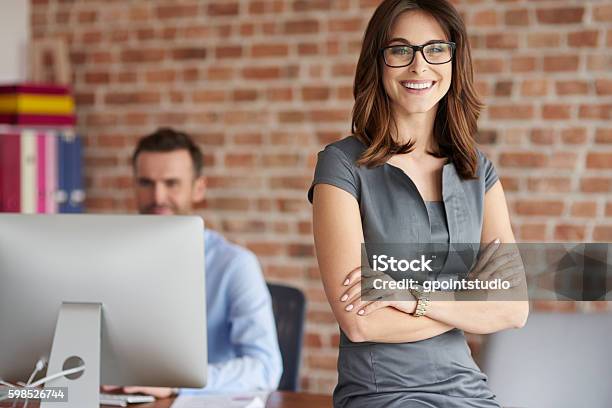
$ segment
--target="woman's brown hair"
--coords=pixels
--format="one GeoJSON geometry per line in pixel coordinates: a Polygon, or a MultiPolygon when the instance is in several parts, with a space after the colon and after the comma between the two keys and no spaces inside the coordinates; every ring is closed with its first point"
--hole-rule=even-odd
{"type": "Polygon", "coordinates": [[[434,138],[439,150],[430,153],[437,157],[448,157],[455,165],[460,176],[465,179],[475,177],[477,165],[477,154],[475,148],[474,136],[477,130],[477,120],[483,106],[473,85],[473,71],[469,44],[464,23],[457,11],[447,0],[384,0],[378,7],[368,24],[364,37],[360,57],[357,65],[353,91],[355,99],[352,121],[352,133],[367,146],[357,164],[371,167],[384,164],[392,155],[408,153],[414,149],[414,140],[402,145],[393,138],[397,128],[392,112],[390,100],[385,91],[382,80],[384,63],[380,50],[389,43],[392,25],[400,14],[413,10],[420,10],[429,14],[436,19],[446,33],[448,40],[456,43],[456,51],[452,63],[452,78],[450,87],[447,93],[439,102],[433,130],[434,138]]]}

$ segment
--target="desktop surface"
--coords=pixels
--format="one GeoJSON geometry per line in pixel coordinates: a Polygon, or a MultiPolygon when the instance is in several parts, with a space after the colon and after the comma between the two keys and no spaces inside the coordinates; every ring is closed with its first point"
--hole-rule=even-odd
{"type": "MultiPolygon", "coordinates": [[[[332,399],[331,395],[312,394],[300,392],[293,392],[275,391],[270,394],[266,404],[266,408],[327,408],[332,407],[332,399]]],[[[139,404],[129,405],[129,407],[136,408],[170,408],[175,399],[173,398],[159,400],[152,403],[139,404]]],[[[1,401],[0,408],[5,408],[12,407],[13,402],[9,401],[1,401]]],[[[37,408],[40,406],[36,400],[27,405],[31,408],[37,408]]],[[[14,408],[22,408],[24,404],[20,403],[14,408]]],[[[107,407],[102,404],[101,407],[107,407]]]]}

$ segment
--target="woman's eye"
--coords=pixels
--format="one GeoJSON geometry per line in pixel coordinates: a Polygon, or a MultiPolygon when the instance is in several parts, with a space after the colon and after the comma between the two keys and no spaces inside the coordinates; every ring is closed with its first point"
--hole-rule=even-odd
{"type": "Polygon", "coordinates": [[[408,49],[405,47],[394,47],[396,48],[392,48],[392,53],[396,55],[404,55],[408,53],[408,49]]]}

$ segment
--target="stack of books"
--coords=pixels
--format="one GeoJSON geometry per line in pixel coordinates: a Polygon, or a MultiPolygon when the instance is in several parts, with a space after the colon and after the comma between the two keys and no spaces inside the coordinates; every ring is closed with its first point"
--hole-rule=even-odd
{"type": "Polygon", "coordinates": [[[0,123],[5,123],[0,128],[0,212],[41,213],[83,213],[84,196],[82,173],[82,141],[73,128],[75,122],[74,103],[67,88],[58,86],[26,84],[22,85],[0,86],[0,123]]]}
{"type": "Polygon", "coordinates": [[[68,87],[50,85],[22,84],[0,86],[0,123],[19,125],[67,126],[74,126],[75,122],[74,102],[68,87]]]}

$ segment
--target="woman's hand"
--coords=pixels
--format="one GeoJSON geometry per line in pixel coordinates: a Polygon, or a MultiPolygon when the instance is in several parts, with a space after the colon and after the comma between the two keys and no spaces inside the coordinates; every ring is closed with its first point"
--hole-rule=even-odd
{"type": "Polygon", "coordinates": [[[158,399],[169,398],[175,394],[175,389],[170,388],[154,387],[132,386],[125,386],[125,387],[109,385],[102,385],[101,388],[102,392],[109,392],[130,394],[134,394],[136,393],[141,394],[150,395],[158,399]]]}
{"type": "Polygon", "coordinates": [[[524,278],[524,267],[517,247],[513,244],[509,244],[501,246],[499,239],[495,239],[486,246],[473,269],[468,274],[468,279],[472,280],[491,281],[497,279],[509,282],[511,287],[515,287],[520,285],[524,278]]]}
{"type": "Polygon", "coordinates": [[[346,303],[345,312],[356,312],[359,316],[364,316],[384,307],[392,307],[405,313],[412,314],[416,307],[416,300],[407,290],[393,289],[374,289],[374,280],[391,281],[395,280],[388,275],[383,273],[359,266],[351,271],[347,276],[343,284],[348,287],[339,300],[346,303]],[[370,298],[376,294],[376,300],[363,300],[359,298],[370,298]],[[362,286],[364,289],[362,293],[362,286]]]}

